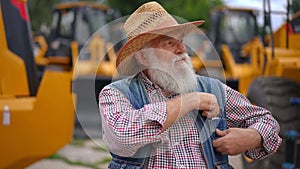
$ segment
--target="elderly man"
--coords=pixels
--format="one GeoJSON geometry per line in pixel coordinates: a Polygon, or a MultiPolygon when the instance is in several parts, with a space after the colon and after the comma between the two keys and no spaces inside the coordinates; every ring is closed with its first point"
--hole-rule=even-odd
{"type": "Polygon", "coordinates": [[[252,159],[261,159],[276,152],[281,144],[281,139],[278,135],[279,125],[268,110],[253,105],[241,94],[215,79],[201,76],[195,74],[181,38],[195,27],[201,25],[204,21],[198,21],[180,24],[156,2],[149,2],[138,8],[125,22],[124,27],[128,40],[118,53],[117,64],[118,72],[123,75],[134,75],[127,78],[114,82],[102,89],[99,96],[99,107],[103,122],[104,139],[113,157],[109,168],[201,168],[232,168],[228,163],[227,155],[235,155],[243,152],[252,159]]]}

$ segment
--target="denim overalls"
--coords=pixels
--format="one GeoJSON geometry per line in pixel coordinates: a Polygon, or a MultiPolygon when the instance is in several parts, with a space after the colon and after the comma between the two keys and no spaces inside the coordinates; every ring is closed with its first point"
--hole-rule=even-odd
{"type": "MultiPolygon", "coordinates": [[[[217,137],[214,130],[212,133],[210,129],[210,124],[214,122],[216,127],[221,130],[225,130],[226,127],[225,101],[223,88],[221,82],[217,80],[202,76],[197,76],[199,84],[197,91],[202,92],[210,93],[215,95],[218,101],[220,109],[220,114],[218,120],[206,120],[206,117],[202,117],[201,114],[197,115],[197,126],[200,132],[200,137],[208,138],[202,144],[202,151],[204,155],[208,168],[211,169],[217,168],[222,169],[232,169],[228,162],[228,155],[223,155],[215,151],[212,145],[212,140],[217,137]]],[[[141,109],[144,105],[149,104],[145,90],[143,85],[138,78],[139,74],[133,77],[120,80],[112,83],[111,86],[121,91],[129,100],[135,109],[141,109]]],[[[122,157],[112,153],[112,160],[109,165],[109,169],[146,169],[147,167],[151,152],[151,144],[145,146],[141,148],[136,152],[134,156],[130,157],[122,157]]]]}

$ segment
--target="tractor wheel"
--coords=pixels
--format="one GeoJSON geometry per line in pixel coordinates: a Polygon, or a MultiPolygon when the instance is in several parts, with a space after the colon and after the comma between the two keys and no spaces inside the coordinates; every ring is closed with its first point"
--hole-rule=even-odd
{"type": "Polygon", "coordinates": [[[292,105],[289,100],[294,97],[300,97],[300,84],[299,84],[292,80],[279,77],[265,77],[263,78],[258,78],[252,82],[249,88],[247,96],[250,101],[254,104],[265,108],[271,111],[273,116],[278,122],[280,126],[280,130],[279,135],[283,140],[281,145],[279,151],[272,156],[266,158],[262,160],[258,160],[251,163],[248,163],[244,157],[243,161],[244,165],[244,169],[255,169],[259,168],[270,169],[281,169],[284,161],[285,155],[285,135],[284,135],[287,130],[293,130],[300,131],[300,107],[296,105],[292,105]]]}

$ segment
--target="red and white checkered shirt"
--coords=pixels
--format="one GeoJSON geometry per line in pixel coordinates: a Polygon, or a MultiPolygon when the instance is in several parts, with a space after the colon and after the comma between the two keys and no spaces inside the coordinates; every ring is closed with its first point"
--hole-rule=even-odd
{"type": "MultiPolygon", "coordinates": [[[[141,147],[149,143],[155,143],[149,163],[148,168],[168,169],[171,168],[207,168],[201,147],[201,139],[195,123],[195,118],[188,114],[180,119],[171,126],[165,132],[161,133],[162,127],[166,119],[166,101],[171,98],[166,98],[161,89],[150,81],[144,74],[140,74],[139,76],[144,84],[150,103],[146,105],[142,108],[137,110],[133,108],[129,100],[118,90],[108,86],[103,89],[99,96],[99,102],[100,112],[102,116],[104,133],[104,140],[108,147],[112,152],[121,156],[131,156],[141,147]]],[[[269,111],[263,108],[252,105],[243,95],[223,84],[224,88],[226,101],[227,127],[233,127],[252,128],[257,130],[261,135],[263,139],[263,148],[252,150],[245,153],[253,159],[259,159],[264,157],[277,151],[281,143],[281,138],[278,136],[279,128],[278,124],[271,115],[269,111]]]]}

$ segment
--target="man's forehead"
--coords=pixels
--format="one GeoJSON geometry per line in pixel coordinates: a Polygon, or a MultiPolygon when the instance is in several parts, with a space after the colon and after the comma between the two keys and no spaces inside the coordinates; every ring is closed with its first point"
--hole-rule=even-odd
{"type": "Polygon", "coordinates": [[[163,35],[162,35],[157,38],[160,40],[170,40],[174,39],[181,40],[184,36],[184,34],[179,34],[175,36],[171,35],[173,36],[163,35]]]}
{"type": "Polygon", "coordinates": [[[184,36],[183,34],[179,34],[176,36],[171,36],[165,35],[161,35],[154,39],[150,41],[150,43],[153,42],[155,43],[163,41],[174,40],[182,40],[184,36]]]}

